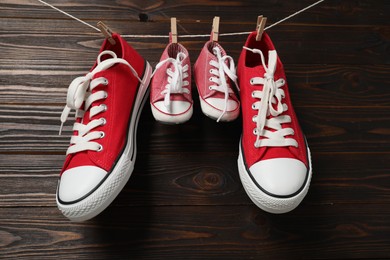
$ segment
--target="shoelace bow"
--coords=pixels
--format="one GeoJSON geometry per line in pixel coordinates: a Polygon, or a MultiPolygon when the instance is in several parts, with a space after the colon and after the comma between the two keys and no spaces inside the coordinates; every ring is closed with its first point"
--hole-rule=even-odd
{"type": "Polygon", "coordinates": [[[218,123],[225,113],[226,113],[227,109],[229,94],[234,92],[229,86],[227,82],[226,75],[234,82],[238,90],[239,90],[236,73],[234,61],[232,57],[227,55],[222,56],[220,48],[214,46],[213,51],[216,56],[217,56],[218,62],[211,60],[210,65],[214,66],[217,70],[212,69],[210,72],[217,77],[211,77],[210,80],[216,84],[209,87],[211,91],[212,90],[218,91],[224,93],[224,102],[225,100],[224,108],[221,114],[217,120],[218,123]]]}
{"type": "Polygon", "coordinates": [[[252,104],[252,109],[258,110],[258,114],[252,119],[256,124],[256,128],[254,129],[254,133],[257,137],[255,143],[255,147],[274,146],[299,146],[296,140],[292,138],[285,138],[289,135],[294,135],[294,130],[291,128],[282,128],[282,124],[287,123],[291,123],[291,117],[287,115],[279,115],[288,110],[287,105],[282,103],[282,100],[285,96],[285,92],[281,87],[285,85],[285,80],[281,78],[276,81],[274,79],[274,74],[276,69],[277,59],[277,52],[274,50],[268,52],[268,66],[266,66],[263,53],[258,49],[251,49],[244,46],[243,48],[247,50],[260,55],[262,64],[266,72],[265,72],[264,77],[255,77],[251,79],[251,85],[263,85],[262,91],[256,90],[252,91],[252,97],[260,100],[252,104]],[[272,115],[272,118],[267,119],[268,115],[272,115]],[[274,130],[276,131],[267,130],[266,127],[274,130]],[[266,138],[260,138],[261,136],[266,138]]]}
{"type": "Polygon", "coordinates": [[[125,60],[117,57],[117,56],[114,52],[106,50],[100,53],[97,59],[97,66],[90,72],[84,76],[78,77],[73,80],[68,88],[66,105],[61,115],[61,125],[59,133],[61,135],[63,126],[67,119],[72,108],[76,110],[76,118],[82,118],[85,112],[89,110],[90,114],[89,113],[90,122],[86,124],[75,122],[73,127],[73,131],[77,131],[79,135],[73,135],[70,142],[71,146],[67,149],[67,154],[71,154],[86,150],[100,151],[103,147],[98,143],[92,141],[104,137],[104,132],[92,131],[93,129],[106,123],[104,118],[90,120],[95,116],[100,113],[105,111],[107,108],[104,104],[91,106],[93,102],[107,98],[107,92],[102,90],[92,93],[93,89],[100,85],[108,85],[108,80],[103,77],[92,79],[95,74],[108,69],[118,63],[123,64],[129,67],[133,75],[142,83],[142,82],[134,68],[125,60]],[[101,61],[102,55],[110,55],[112,58],[101,61]]]}
{"type": "Polygon", "coordinates": [[[184,93],[188,94],[190,93],[189,89],[182,87],[190,85],[188,80],[183,80],[189,76],[188,71],[188,65],[182,66],[182,62],[186,57],[185,53],[179,52],[177,55],[176,59],[172,58],[168,58],[159,62],[156,66],[155,70],[152,75],[153,76],[158,69],[167,62],[172,63],[174,67],[174,72],[169,67],[166,71],[168,78],[168,83],[165,87],[165,89],[160,93],[164,95],[164,104],[166,108],[170,111],[170,94],[180,94],[184,93]]]}

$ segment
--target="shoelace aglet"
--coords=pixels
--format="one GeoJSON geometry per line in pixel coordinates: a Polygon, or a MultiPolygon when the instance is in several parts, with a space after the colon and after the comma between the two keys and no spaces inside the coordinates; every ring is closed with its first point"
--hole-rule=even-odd
{"type": "Polygon", "coordinates": [[[61,135],[63,126],[67,119],[70,112],[71,108],[66,105],[64,108],[63,112],[62,110],[61,119],[60,117],[61,124],[59,132],[59,135],[61,135]]]}
{"type": "Polygon", "coordinates": [[[224,115],[226,113],[227,109],[228,95],[229,94],[225,93],[225,104],[224,109],[219,117],[216,122],[218,123],[224,115]]]}
{"type": "Polygon", "coordinates": [[[168,111],[171,112],[170,96],[169,90],[167,94],[165,94],[164,99],[164,104],[168,111]]]}
{"type": "Polygon", "coordinates": [[[59,137],[62,133],[62,129],[64,124],[64,122],[61,122],[60,128],[59,131],[59,137]]]}
{"type": "Polygon", "coordinates": [[[224,65],[225,59],[230,56],[226,56],[222,57],[221,51],[218,47],[214,47],[213,50],[214,54],[216,55],[218,60],[219,66],[218,71],[219,69],[219,77],[221,82],[221,86],[224,88],[224,92],[225,96],[224,99],[225,103],[224,108],[221,114],[216,121],[218,123],[225,114],[227,110],[227,106],[229,94],[227,82],[227,80],[225,77],[225,73],[227,73],[228,77],[232,79],[235,83],[237,86],[236,81],[232,74],[230,76],[229,70],[225,64],[224,65]]]}

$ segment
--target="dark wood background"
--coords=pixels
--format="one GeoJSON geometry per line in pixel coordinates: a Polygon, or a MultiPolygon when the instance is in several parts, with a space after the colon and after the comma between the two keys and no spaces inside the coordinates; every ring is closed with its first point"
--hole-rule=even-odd
{"type": "MultiPolygon", "coordinates": [[[[285,66],[293,103],[311,148],[314,168],[311,187],[303,203],[291,213],[279,215],[265,213],[252,204],[242,188],[237,171],[238,143],[241,130],[241,119],[229,124],[216,123],[202,115],[196,95],[194,116],[188,123],[176,126],[163,125],[154,121],[148,104],[144,109],[139,126],[137,163],[132,177],[116,200],[98,218],[82,223],[71,223],[56,209],[55,194],[58,176],[69,141],[72,122],[67,122],[64,136],[58,136],[60,114],[65,103],[67,88],[72,79],[85,73],[93,65],[103,38],[99,33],[33,0],[6,0],[0,2],[0,258],[11,259],[314,259],[359,259],[390,258],[390,21],[390,0],[329,0],[268,31],[285,66]]],[[[220,32],[250,31],[254,29],[257,15],[267,15],[269,25],[314,2],[310,0],[298,1],[269,0],[265,1],[218,1],[192,0],[170,1],[128,0],[104,1],[48,0],[54,5],[92,24],[102,19],[114,30],[123,34],[164,34],[169,32],[169,17],[176,16],[179,21],[179,34],[210,33],[213,16],[221,16],[220,32]],[[146,14],[148,22],[140,22],[140,13],[146,14]]],[[[154,67],[166,45],[166,39],[127,39],[154,67]]],[[[221,37],[221,45],[237,60],[246,36],[221,37]]],[[[180,40],[188,49],[194,63],[206,38],[180,40]]]]}

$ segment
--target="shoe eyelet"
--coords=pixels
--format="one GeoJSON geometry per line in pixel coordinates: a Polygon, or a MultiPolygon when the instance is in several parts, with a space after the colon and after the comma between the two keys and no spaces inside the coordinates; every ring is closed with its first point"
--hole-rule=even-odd
{"type": "Polygon", "coordinates": [[[213,73],[213,70],[211,69],[210,68],[209,73],[213,73]]]}
{"type": "Polygon", "coordinates": [[[103,146],[101,145],[99,145],[97,152],[99,152],[103,151],[103,146]]]}
{"type": "Polygon", "coordinates": [[[107,122],[105,118],[101,118],[99,119],[103,122],[102,123],[101,125],[105,125],[107,122]]]}
{"type": "Polygon", "coordinates": [[[253,122],[256,123],[256,116],[253,116],[252,119],[253,122]]]}
{"type": "Polygon", "coordinates": [[[106,99],[108,96],[108,94],[105,90],[104,92],[104,98],[106,99]]]}
{"type": "Polygon", "coordinates": [[[106,85],[110,84],[109,83],[107,79],[105,77],[104,79],[104,83],[102,84],[106,85]]]}
{"type": "Polygon", "coordinates": [[[104,138],[105,136],[105,132],[101,131],[100,134],[100,139],[104,138]]]}
{"type": "Polygon", "coordinates": [[[211,78],[210,76],[209,81],[212,81],[212,77],[211,78]]]}
{"type": "Polygon", "coordinates": [[[252,92],[251,95],[252,98],[255,98],[255,92],[252,92]]]}
{"type": "Polygon", "coordinates": [[[257,128],[254,128],[253,130],[253,134],[256,135],[258,135],[258,131],[257,128]]]}
{"type": "Polygon", "coordinates": [[[254,78],[250,79],[250,83],[253,87],[254,83],[254,80],[252,79],[254,78]]]}
{"type": "Polygon", "coordinates": [[[211,86],[209,86],[209,90],[213,90],[211,86]]]}
{"type": "Polygon", "coordinates": [[[255,110],[256,108],[255,104],[252,104],[252,109],[255,110]]]}

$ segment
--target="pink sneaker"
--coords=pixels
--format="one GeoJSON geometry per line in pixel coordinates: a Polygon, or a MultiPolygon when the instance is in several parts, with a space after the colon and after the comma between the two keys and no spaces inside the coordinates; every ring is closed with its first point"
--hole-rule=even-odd
{"type": "Polygon", "coordinates": [[[194,66],[194,78],[199,94],[201,109],[205,115],[217,121],[231,121],[237,118],[240,112],[240,103],[232,88],[232,81],[238,88],[237,79],[234,62],[232,57],[228,56],[225,51],[219,43],[210,39],[204,46],[194,66]]]}
{"type": "Polygon", "coordinates": [[[193,102],[191,94],[191,74],[189,54],[186,48],[179,43],[172,43],[170,38],[170,42],[162,54],[160,61],[156,66],[151,85],[151,91],[150,98],[151,108],[154,118],[158,121],[171,124],[178,124],[189,120],[193,113],[193,102]]]}
{"type": "Polygon", "coordinates": [[[136,156],[136,134],[139,117],[148,93],[148,85],[150,81],[152,70],[149,64],[124,40],[117,34],[111,35],[116,42],[113,46],[105,39],[96,62],[91,71],[84,76],[74,79],[68,88],[67,103],[61,117],[62,124],[66,121],[71,109],[76,109],[76,121],[73,127],[73,135],[71,139],[71,144],[67,151],[67,156],[59,179],[57,191],[57,203],[59,208],[65,216],[74,221],[81,221],[89,219],[95,216],[105,209],[114,199],[126,184],[133,170],[136,156]]]}
{"type": "Polygon", "coordinates": [[[300,127],[291,102],[283,66],[269,36],[264,32],[261,41],[256,41],[256,31],[249,35],[239,59],[238,68],[238,76],[241,89],[240,94],[242,107],[243,131],[239,148],[238,168],[241,180],[248,195],[256,205],[267,212],[276,213],[284,213],[292,210],[300,204],[308,190],[312,174],[310,152],[300,127]]]}

